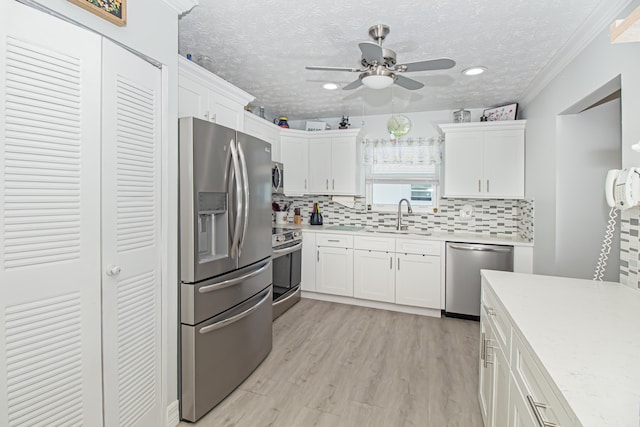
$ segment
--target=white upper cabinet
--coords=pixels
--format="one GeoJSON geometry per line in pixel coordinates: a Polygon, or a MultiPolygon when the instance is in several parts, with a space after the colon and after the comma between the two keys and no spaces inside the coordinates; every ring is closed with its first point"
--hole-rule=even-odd
{"type": "MultiPolygon", "coordinates": [[[[293,138],[306,139],[308,147],[308,160],[306,164],[307,171],[308,187],[305,187],[303,193],[308,194],[347,195],[357,195],[363,193],[362,185],[363,181],[362,176],[361,157],[362,149],[359,129],[313,132],[282,129],[281,159],[285,166],[285,194],[287,190],[287,183],[291,178],[291,168],[297,169],[299,165],[292,165],[287,162],[292,156],[285,152],[293,147],[285,142],[293,138]]],[[[299,179],[300,175],[296,173],[295,178],[299,179]]],[[[298,146],[292,149],[299,150],[298,146]]]]}
{"type": "Polygon", "coordinates": [[[244,125],[243,132],[265,141],[271,144],[271,155],[272,161],[281,161],[280,150],[280,136],[281,128],[271,122],[249,112],[244,112],[244,125]]]}
{"type": "Polygon", "coordinates": [[[281,150],[280,157],[284,167],[284,193],[289,196],[306,194],[309,192],[308,187],[308,167],[309,159],[307,139],[304,134],[305,132],[300,131],[296,134],[281,137],[281,150]]]}
{"type": "Polygon", "coordinates": [[[316,138],[309,138],[309,187],[310,193],[317,194],[327,194],[330,192],[332,181],[332,138],[328,137],[316,138]]]}
{"type": "Polygon", "coordinates": [[[242,131],[244,127],[244,119],[245,115],[244,108],[254,97],[205,69],[179,55],[178,60],[179,67],[178,110],[178,117],[184,117],[191,116],[210,121],[233,129],[242,131]]]}
{"type": "Polygon", "coordinates": [[[498,198],[519,199],[524,198],[524,190],[525,120],[500,122],[449,124],[439,126],[445,133],[444,158],[444,188],[443,197],[476,198],[498,198]]]}

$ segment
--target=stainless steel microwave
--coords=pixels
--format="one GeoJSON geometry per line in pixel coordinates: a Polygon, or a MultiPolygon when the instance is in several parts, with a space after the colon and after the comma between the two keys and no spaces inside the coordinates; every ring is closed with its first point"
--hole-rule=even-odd
{"type": "Polygon", "coordinates": [[[272,162],[272,181],[271,186],[273,194],[283,194],[284,181],[283,164],[279,162],[272,162]]]}

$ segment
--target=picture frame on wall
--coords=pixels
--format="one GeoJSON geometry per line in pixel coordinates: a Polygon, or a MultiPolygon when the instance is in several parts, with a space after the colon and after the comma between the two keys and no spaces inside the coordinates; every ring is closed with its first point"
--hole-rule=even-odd
{"type": "Polygon", "coordinates": [[[517,112],[518,104],[514,103],[498,107],[483,110],[483,115],[486,119],[486,121],[502,121],[515,120],[517,116],[517,112]]]}
{"type": "Polygon", "coordinates": [[[126,4],[127,0],[68,0],[69,2],[78,6],[118,26],[126,26],[126,4]]]}

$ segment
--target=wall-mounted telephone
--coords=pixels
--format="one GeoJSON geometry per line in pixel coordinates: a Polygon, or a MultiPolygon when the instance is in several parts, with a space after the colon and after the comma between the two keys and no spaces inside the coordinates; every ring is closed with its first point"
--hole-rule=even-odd
{"type": "Polygon", "coordinates": [[[606,177],[605,188],[605,192],[607,204],[611,207],[620,210],[628,209],[638,204],[640,196],[640,167],[620,170],[609,170],[606,177]]]}
{"type": "Polygon", "coordinates": [[[614,169],[608,171],[605,183],[605,195],[607,203],[611,208],[609,215],[609,219],[600,255],[594,275],[593,280],[602,280],[605,270],[607,261],[611,248],[617,213],[616,210],[625,210],[633,207],[639,204],[640,200],[640,168],[631,168],[627,169],[619,170],[614,169]]]}

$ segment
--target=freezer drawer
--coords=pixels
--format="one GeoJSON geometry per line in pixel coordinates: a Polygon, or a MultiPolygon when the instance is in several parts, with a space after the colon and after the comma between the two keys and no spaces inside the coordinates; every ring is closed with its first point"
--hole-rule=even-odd
{"type": "Polygon", "coordinates": [[[479,320],[480,310],[481,276],[480,269],[508,271],[513,271],[513,247],[509,246],[447,242],[446,247],[445,309],[446,315],[460,315],[457,317],[467,317],[479,320]]]}
{"type": "Polygon", "coordinates": [[[185,324],[194,325],[212,317],[248,299],[272,283],[272,263],[270,257],[253,265],[218,277],[193,284],[187,283],[181,283],[181,323],[185,324]]]}
{"type": "Polygon", "coordinates": [[[240,305],[196,326],[182,325],[182,353],[181,382],[182,388],[181,411],[183,419],[194,422],[200,418],[220,402],[248,377],[269,353],[272,347],[272,295],[270,286],[240,305]]]}

